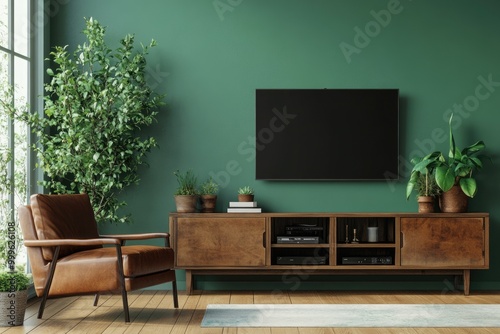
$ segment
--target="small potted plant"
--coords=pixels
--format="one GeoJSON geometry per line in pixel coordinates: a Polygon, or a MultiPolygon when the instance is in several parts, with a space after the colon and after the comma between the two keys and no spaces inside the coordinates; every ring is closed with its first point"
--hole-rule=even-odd
{"type": "Polygon", "coordinates": [[[241,202],[253,202],[254,200],[254,190],[249,186],[243,186],[245,187],[240,187],[238,191],[238,201],[241,202]]]}
{"type": "Polygon", "coordinates": [[[183,173],[178,170],[173,173],[177,177],[178,187],[175,192],[174,195],[176,206],[176,211],[182,213],[191,213],[196,211],[196,205],[198,197],[197,186],[197,178],[192,170],[188,170],[183,173]]]}
{"type": "Polygon", "coordinates": [[[420,174],[416,181],[414,190],[415,190],[417,194],[418,210],[419,213],[431,213],[436,212],[436,208],[437,204],[436,200],[441,193],[439,188],[435,180],[435,176],[432,174],[420,174]]]}
{"type": "Polygon", "coordinates": [[[216,203],[217,199],[217,195],[219,188],[219,186],[211,177],[202,184],[200,188],[201,210],[204,213],[211,213],[215,212],[216,203]]]}
{"type": "Polygon", "coordinates": [[[434,152],[422,158],[415,158],[411,161],[414,165],[407,186],[406,193],[407,201],[414,189],[417,193],[418,209],[418,213],[430,213],[435,212],[436,203],[435,199],[440,194],[440,190],[436,182],[434,172],[436,166],[439,165],[439,160],[440,153],[434,152]]]}
{"type": "MultiPolygon", "coordinates": [[[[10,214],[8,207],[3,202],[0,209],[1,222],[0,220],[0,269],[0,287],[0,326],[18,326],[23,325],[24,318],[27,305],[28,293],[28,287],[31,282],[31,275],[26,273],[26,268],[22,265],[16,266],[16,262],[17,256],[22,247],[22,239],[18,230],[19,225],[17,221],[11,221],[10,214]]],[[[2,187],[6,184],[1,184],[2,187]]]]}
{"type": "Polygon", "coordinates": [[[25,273],[25,268],[21,266],[13,270],[7,269],[0,272],[0,307],[2,308],[0,312],[0,326],[19,326],[23,324],[27,302],[28,287],[31,282],[30,276],[25,273]]]}

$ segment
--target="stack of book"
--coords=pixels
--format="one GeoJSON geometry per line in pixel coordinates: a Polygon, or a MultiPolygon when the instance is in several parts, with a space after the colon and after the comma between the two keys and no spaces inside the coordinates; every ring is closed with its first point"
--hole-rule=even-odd
{"type": "Polygon", "coordinates": [[[257,202],[229,202],[229,207],[227,208],[227,212],[230,213],[261,213],[262,211],[261,207],[257,207],[257,202]]]}

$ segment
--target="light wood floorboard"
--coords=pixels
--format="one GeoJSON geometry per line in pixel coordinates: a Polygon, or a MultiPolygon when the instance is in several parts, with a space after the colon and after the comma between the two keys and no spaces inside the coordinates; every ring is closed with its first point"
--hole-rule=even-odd
{"type": "Polygon", "coordinates": [[[307,334],[436,334],[500,334],[500,328],[286,328],[200,328],[206,305],[211,304],[274,304],[351,304],[360,303],[443,304],[500,304],[500,293],[492,292],[480,292],[466,297],[458,292],[360,292],[336,291],[200,291],[196,294],[190,295],[179,292],[179,309],[174,309],[171,291],[160,291],[144,290],[129,293],[131,323],[124,323],[121,296],[101,296],[98,307],[93,307],[93,296],[71,297],[48,300],[43,319],[36,319],[40,300],[30,300],[26,313],[24,325],[16,327],[0,327],[0,333],[48,333],[52,334],[63,333],[87,333],[126,334],[130,333],[145,334],[195,334],[307,334]]]}

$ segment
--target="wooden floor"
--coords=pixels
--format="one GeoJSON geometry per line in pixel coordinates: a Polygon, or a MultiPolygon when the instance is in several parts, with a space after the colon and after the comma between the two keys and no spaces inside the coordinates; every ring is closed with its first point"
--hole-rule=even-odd
{"type": "Polygon", "coordinates": [[[261,333],[287,333],[298,334],[327,333],[343,334],[372,333],[447,333],[451,334],[468,333],[500,333],[500,328],[467,329],[453,328],[251,328],[201,328],[200,324],[207,304],[220,303],[298,303],[302,304],[361,303],[401,303],[406,304],[419,303],[479,304],[500,303],[500,293],[475,293],[467,297],[457,292],[440,293],[436,292],[423,293],[419,292],[327,292],[323,291],[309,292],[274,292],[270,291],[248,292],[235,291],[231,292],[210,291],[188,296],[181,291],[179,295],[179,308],[174,310],[171,291],[140,291],[129,294],[131,322],[126,324],[123,317],[121,298],[117,296],[102,296],[98,307],[93,307],[93,296],[61,298],[48,301],[43,320],[36,319],[39,300],[30,300],[25,319],[24,326],[5,328],[0,327],[0,333],[139,333],[143,334],[148,333],[162,334],[167,333],[236,333],[240,334],[261,333]]]}

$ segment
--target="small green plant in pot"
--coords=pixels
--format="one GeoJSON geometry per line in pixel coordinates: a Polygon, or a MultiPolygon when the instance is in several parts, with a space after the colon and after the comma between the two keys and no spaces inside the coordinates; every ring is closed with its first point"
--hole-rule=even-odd
{"type": "Polygon", "coordinates": [[[196,205],[198,197],[197,184],[197,178],[192,170],[188,170],[183,173],[178,170],[173,173],[177,177],[178,187],[174,194],[177,212],[186,213],[191,213],[196,211],[196,205]]]}
{"type": "Polygon", "coordinates": [[[205,213],[211,213],[215,212],[216,203],[217,199],[217,194],[219,189],[219,185],[210,177],[201,185],[200,190],[201,207],[202,207],[201,211],[205,213]]]}
{"type": "Polygon", "coordinates": [[[407,201],[415,189],[417,196],[417,200],[419,205],[418,210],[421,213],[428,213],[435,212],[435,200],[440,193],[440,190],[435,179],[435,169],[439,164],[439,160],[440,152],[434,152],[422,158],[413,158],[411,161],[414,166],[411,172],[410,178],[407,185],[406,192],[407,201]]]}
{"type": "Polygon", "coordinates": [[[0,312],[0,326],[19,326],[23,324],[27,302],[27,297],[28,287],[31,282],[30,276],[25,273],[25,268],[21,266],[14,271],[6,270],[0,272],[0,304],[2,308],[0,312]]]}
{"type": "Polygon", "coordinates": [[[238,191],[238,201],[241,202],[250,202],[254,201],[254,190],[249,186],[243,186],[245,187],[240,187],[238,191]]]}

